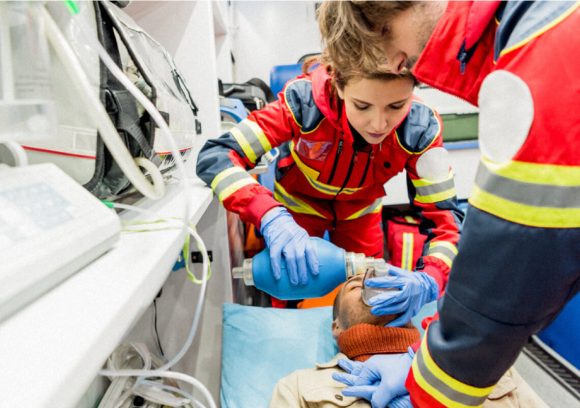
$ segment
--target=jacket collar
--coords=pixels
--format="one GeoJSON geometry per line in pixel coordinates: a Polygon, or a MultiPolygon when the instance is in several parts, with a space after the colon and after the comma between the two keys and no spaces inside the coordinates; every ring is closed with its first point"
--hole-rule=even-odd
{"type": "Polygon", "coordinates": [[[466,100],[476,106],[479,87],[486,73],[490,71],[493,63],[493,43],[495,30],[494,17],[501,1],[495,0],[483,2],[477,1],[473,2],[449,1],[445,12],[436,26],[413,71],[418,80],[466,100]]]}
{"type": "Polygon", "coordinates": [[[492,1],[477,1],[472,4],[469,13],[465,33],[465,48],[468,50],[475,46],[484,33],[485,29],[493,19],[498,8],[502,0],[494,0],[492,1]]]}
{"type": "Polygon", "coordinates": [[[340,100],[338,96],[334,91],[332,81],[332,76],[327,72],[327,67],[321,64],[310,73],[308,74],[312,82],[312,89],[314,101],[316,105],[327,120],[337,129],[342,130],[341,118],[343,114],[344,105],[340,100]]]}
{"type": "Polygon", "coordinates": [[[349,143],[353,143],[354,139],[350,129],[345,109],[345,105],[335,92],[332,80],[332,76],[327,72],[327,66],[319,65],[315,70],[308,74],[312,82],[312,89],[314,101],[316,105],[329,123],[340,133],[340,137],[349,143]]]}

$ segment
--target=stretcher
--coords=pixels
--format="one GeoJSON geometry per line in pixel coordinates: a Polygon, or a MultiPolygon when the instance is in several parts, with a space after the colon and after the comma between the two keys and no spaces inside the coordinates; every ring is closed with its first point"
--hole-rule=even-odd
{"type": "MultiPolygon", "coordinates": [[[[224,304],[223,311],[222,357],[220,399],[222,408],[254,408],[267,407],[276,382],[283,377],[298,369],[314,367],[315,363],[327,362],[337,353],[338,349],[331,333],[332,307],[325,307],[309,309],[284,309],[255,307],[236,304],[224,304]]],[[[424,306],[417,316],[413,318],[413,322],[421,332],[420,321],[425,317],[434,315],[436,308],[436,301],[424,306]]]]}

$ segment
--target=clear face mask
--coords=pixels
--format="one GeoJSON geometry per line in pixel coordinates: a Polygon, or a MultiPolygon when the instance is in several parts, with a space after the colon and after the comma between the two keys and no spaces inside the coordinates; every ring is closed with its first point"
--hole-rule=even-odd
{"type": "Polygon", "coordinates": [[[389,270],[387,264],[377,264],[367,268],[363,278],[362,297],[363,302],[368,306],[370,306],[369,302],[371,298],[386,291],[396,290],[398,289],[392,288],[383,288],[367,287],[367,280],[373,278],[389,276],[389,270]]]}

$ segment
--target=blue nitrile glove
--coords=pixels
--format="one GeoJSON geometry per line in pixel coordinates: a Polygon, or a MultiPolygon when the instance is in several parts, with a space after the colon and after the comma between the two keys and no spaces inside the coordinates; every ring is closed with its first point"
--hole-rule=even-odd
{"type": "Polygon", "coordinates": [[[389,288],[400,289],[385,291],[373,297],[368,301],[372,312],[376,316],[402,314],[400,316],[388,324],[388,326],[402,326],[408,323],[419,311],[423,305],[437,299],[439,288],[435,280],[428,274],[421,272],[411,272],[389,265],[389,275],[370,279],[365,282],[366,286],[373,288],[389,288]]]}
{"type": "Polygon", "coordinates": [[[407,395],[394,398],[388,405],[388,408],[413,408],[410,397],[407,393],[407,395]]]}
{"type": "Polygon", "coordinates": [[[341,392],[346,396],[352,396],[369,400],[373,408],[393,407],[397,408],[407,406],[402,404],[407,402],[405,398],[409,396],[404,384],[410,369],[414,353],[410,347],[408,353],[396,354],[382,354],[374,355],[364,363],[343,359],[339,360],[338,365],[348,373],[334,373],[331,377],[349,386],[341,392]]]}
{"type": "Polygon", "coordinates": [[[306,230],[299,226],[294,220],[290,213],[283,207],[275,207],[267,212],[262,218],[260,231],[264,238],[270,252],[270,257],[274,278],[279,281],[281,274],[281,259],[283,254],[285,260],[290,282],[293,285],[305,285],[308,281],[307,269],[314,275],[318,275],[318,259],[316,249],[306,230]]]}

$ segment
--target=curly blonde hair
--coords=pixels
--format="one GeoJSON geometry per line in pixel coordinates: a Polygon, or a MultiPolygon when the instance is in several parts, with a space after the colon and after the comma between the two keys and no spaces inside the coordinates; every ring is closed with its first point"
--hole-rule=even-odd
{"type": "Polygon", "coordinates": [[[412,7],[415,3],[411,1],[364,1],[360,0],[344,1],[327,1],[322,3],[318,9],[318,21],[325,48],[323,59],[328,62],[339,72],[347,72],[353,70],[364,72],[374,72],[386,63],[382,44],[385,39],[384,28],[391,18],[412,7]]]}
{"type": "Polygon", "coordinates": [[[340,69],[336,67],[332,60],[328,57],[327,50],[323,50],[322,54],[311,56],[304,61],[302,67],[303,73],[308,73],[318,64],[324,65],[327,71],[332,77],[332,83],[334,87],[343,90],[349,81],[356,79],[367,79],[387,81],[403,78],[409,78],[413,82],[413,86],[419,84],[409,69],[405,69],[398,73],[394,73],[386,67],[370,67],[367,69],[359,67],[348,67],[344,66],[340,69]]]}

